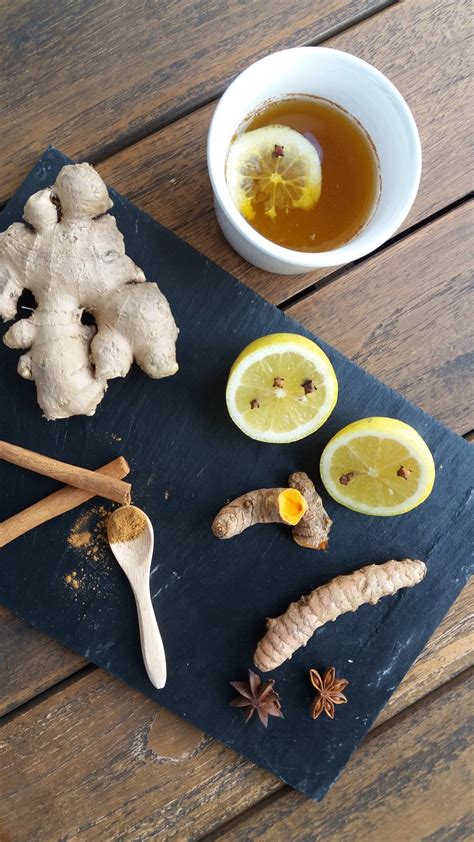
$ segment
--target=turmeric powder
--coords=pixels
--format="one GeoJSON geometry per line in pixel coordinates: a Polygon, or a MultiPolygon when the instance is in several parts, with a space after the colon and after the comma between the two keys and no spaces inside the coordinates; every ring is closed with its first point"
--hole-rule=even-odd
{"type": "Polygon", "coordinates": [[[267,632],[258,644],[254,657],[254,664],[263,672],[273,670],[289,659],[300,647],[305,646],[317,628],[345,613],[355,611],[365,603],[376,604],[382,597],[396,593],[401,588],[414,586],[422,580],[426,573],[426,565],[420,560],[405,559],[400,561],[391,560],[378,565],[369,565],[350,574],[338,576],[290,605],[284,614],[274,619],[267,619],[267,632]]]}
{"type": "Polygon", "coordinates": [[[113,511],[108,520],[107,529],[108,539],[111,544],[120,543],[130,541],[138,537],[145,529],[147,525],[147,517],[140,509],[131,505],[121,507],[113,511]]]}

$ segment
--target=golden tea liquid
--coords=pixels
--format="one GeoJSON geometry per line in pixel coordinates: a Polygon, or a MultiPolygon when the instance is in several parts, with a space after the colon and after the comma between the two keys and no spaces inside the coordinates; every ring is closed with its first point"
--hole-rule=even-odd
{"type": "Polygon", "coordinates": [[[300,97],[276,101],[256,112],[245,126],[245,131],[273,125],[285,125],[301,133],[315,146],[320,158],[322,173],[322,186],[320,198],[314,208],[307,210],[292,207],[280,209],[274,219],[265,214],[264,202],[257,202],[254,207],[256,216],[248,223],[262,235],[277,244],[297,251],[314,252],[332,250],[347,243],[361,231],[374,211],[380,191],[380,176],[377,156],[370,138],[358,122],[345,111],[328,100],[314,97],[300,97]]]}

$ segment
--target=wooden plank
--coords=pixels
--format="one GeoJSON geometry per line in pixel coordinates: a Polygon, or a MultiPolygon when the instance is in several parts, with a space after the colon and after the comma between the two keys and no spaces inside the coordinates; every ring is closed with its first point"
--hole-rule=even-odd
{"type": "Polygon", "coordinates": [[[163,0],[157,4],[146,0],[102,0],[92,3],[81,0],[46,4],[41,0],[18,0],[0,5],[0,30],[3,34],[0,70],[2,111],[0,116],[1,154],[0,197],[6,198],[45,147],[52,143],[74,157],[94,158],[144,135],[217,95],[235,74],[256,59],[276,49],[299,45],[323,38],[394,0],[328,0],[322,5],[308,0],[275,0],[271,4],[252,0],[242,3],[201,0],[184,4],[178,0],[163,0]]]}
{"type": "Polygon", "coordinates": [[[472,206],[465,204],[357,266],[344,272],[336,279],[290,308],[289,314],[367,369],[462,435],[473,429],[474,385],[472,376],[474,337],[474,289],[469,251],[472,234],[472,206]]]}
{"type": "Polygon", "coordinates": [[[473,676],[463,676],[390,723],[388,727],[377,729],[354,755],[346,770],[322,803],[315,804],[286,788],[281,797],[253,811],[253,815],[234,824],[233,828],[212,835],[211,839],[232,842],[256,840],[276,842],[302,842],[309,839],[342,840],[364,839],[368,842],[378,842],[382,838],[399,842],[426,839],[449,840],[470,838],[472,827],[472,773],[474,757],[472,734],[472,709],[470,694],[474,685],[473,676]]]}
{"type": "MultiPolygon", "coordinates": [[[[419,126],[423,149],[423,174],[419,192],[413,209],[403,226],[403,230],[468,193],[473,184],[469,139],[468,43],[470,4],[465,0],[413,0],[392,7],[328,41],[325,45],[349,51],[372,63],[389,76],[407,99],[419,126]]],[[[206,135],[214,103],[180,120],[103,162],[99,168],[105,179],[157,219],[272,302],[278,303],[321,279],[333,270],[323,270],[293,277],[272,275],[253,268],[234,253],[221,234],[215,219],[206,166],[206,135]]]]}
{"type": "Polygon", "coordinates": [[[5,608],[0,605],[0,716],[2,716],[80,669],[87,664],[86,660],[72,652],[48,636],[39,632],[15,616],[5,608]]]}
{"type": "MultiPolygon", "coordinates": [[[[282,787],[278,779],[210,739],[184,721],[162,709],[102,671],[98,670],[79,677],[29,708],[20,710],[8,717],[2,730],[2,757],[4,772],[0,785],[0,815],[3,819],[2,829],[16,840],[74,838],[82,833],[103,838],[146,838],[149,834],[165,838],[196,839],[282,787]]],[[[416,678],[413,685],[407,677],[393,698],[392,712],[397,712],[465,668],[471,661],[473,648],[472,629],[466,618],[474,593],[472,585],[464,591],[431,642],[430,648],[414,667],[416,678]]],[[[384,749],[380,762],[390,776],[394,752],[384,749]]],[[[416,728],[411,739],[418,737],[416,728]]]]}

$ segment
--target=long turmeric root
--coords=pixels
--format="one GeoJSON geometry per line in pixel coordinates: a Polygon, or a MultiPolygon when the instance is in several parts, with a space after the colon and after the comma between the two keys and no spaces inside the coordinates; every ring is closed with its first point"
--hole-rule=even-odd
{"type": "Polygon", "coordinates": [[[291,604],[285,613],[277,618],[267,620],[267,632],[258,645],[254,657],[254,663],[263,672],[275,669],[291,657],[300,647],[305,646],[317,628],[347,612],[353,612],[366,603],[376,604],[382,597],[393,594],[402,588],[414,586],[424,578],[426,571],[424,561],[405,559],[401,561],[391,560],[378,565],[369,565],[358,570],[351,574],[339,576],[291,604]]]}
{"type": "Polygon", "coordinates": [[[224,539],[230,538],[239,534],[249,527],[258,523],[282,523],[293,526],[299,522],[307,510],[308,504],[300,491],[294,488],[279,488],[275,489],[261,489],[250,492],[234,500],[219,511],[212,524],[212,530],[215,536],[224,539]]]}

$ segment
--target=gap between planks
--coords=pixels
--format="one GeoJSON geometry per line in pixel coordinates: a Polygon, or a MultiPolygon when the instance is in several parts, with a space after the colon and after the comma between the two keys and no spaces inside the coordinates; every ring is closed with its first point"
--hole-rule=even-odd
{"type": "Polygon", "coordinates": [[[418,220],[412,225],[400,231],[372,252],[350,263],[340,267],[336,267],[333,272],[284,300],[276,305],[279,309],[285,312],[294,305],[300,303],[317,291],[326,287],[346,274],[350,273],[354,268],[386,251],[400,242],[406,239],[423,228],[427,227],[438,220],[448,215],[460,207],[471,202],[474,197],[474,193],[469,193],[446,206],[423,218],[418,220]]]}
{"type": "MultiPolygon", "coordinates": [[[[404,4],[398,4],[326,42],[326,46],[349,51],[376,66],[394,82],[406,98],[417,120],[423,147],[424,169],[416,201],[403,225],[404,229],[465,196],[471,188],[468,161],[468,128],[464,103],[467,95],[465,60],[465,35],[467,24],[467,4],[448,0],[441,8],[436,0],[418,0],[409,8],[404,4]],[[439,64],[428,70],[432,54],[438,55],[439,64]],[[452,169],[455,174],[448,182],[444,178],[445,169],[452,169]],[[438,69],[446,66],[452,68],[452,79],[438,69]],[[433,123],[433,112],[445,115],[433,123]],[[415,54],[411,43],[417,44],[415,54]]],[[[177,121],[123,152],[105,160],[98,168],[102,177],[143,210],[271,303],[278,304],[309,285],[313,285],[335,269],[315,270],[303,275],[279,276],[251,267],[230,248],[219,229],[215,215],[205,159],[206,136],[213,107],[206,106],[195,111],[188,117],[177,121]]]]}

